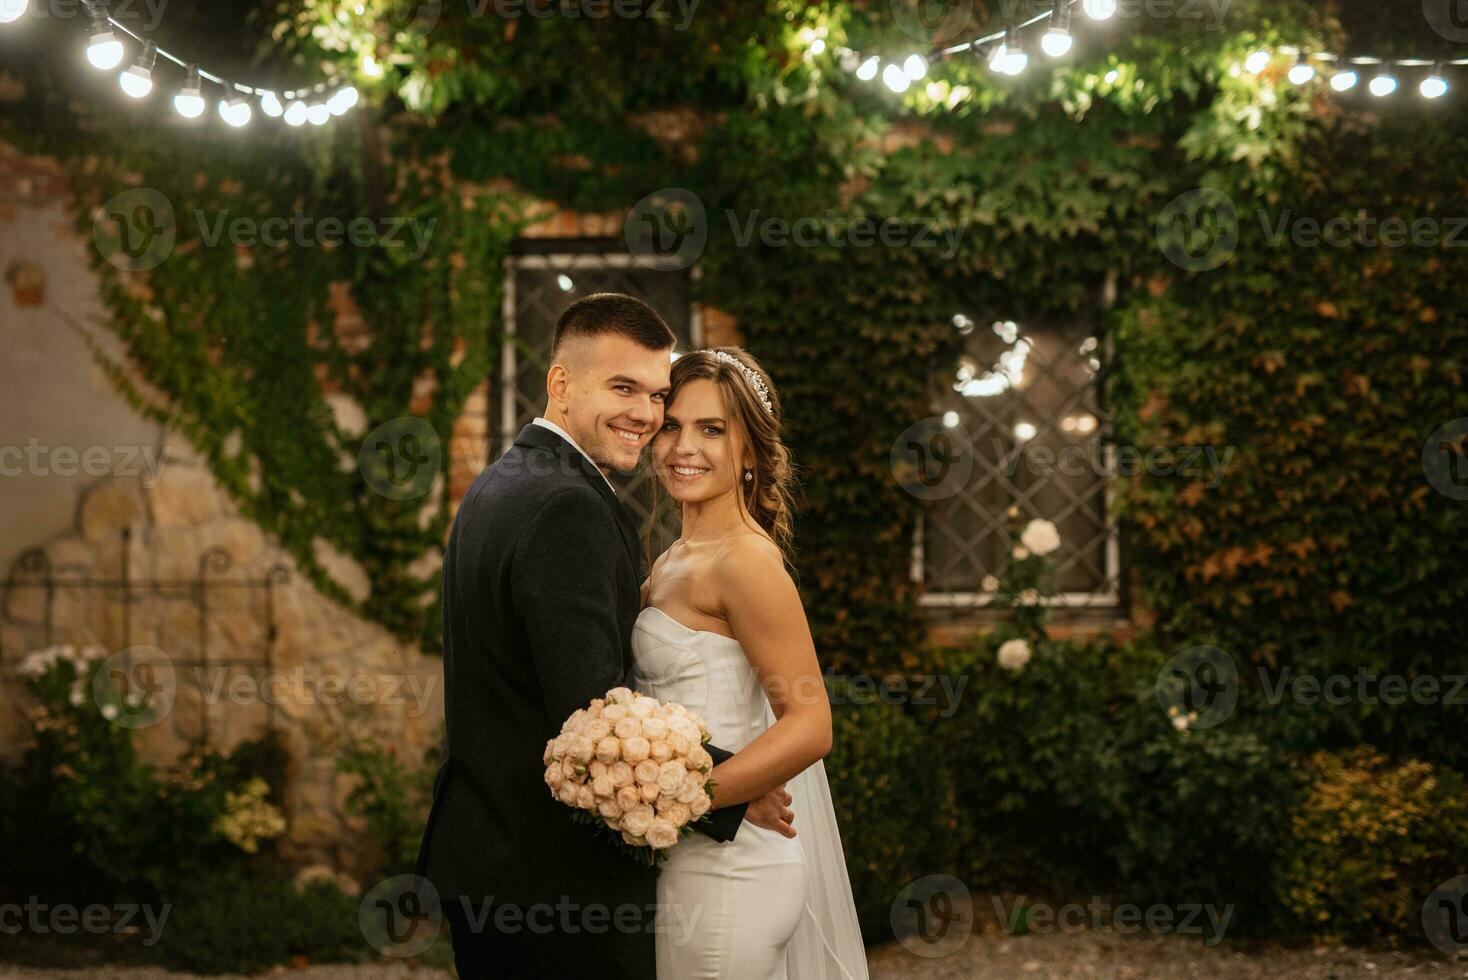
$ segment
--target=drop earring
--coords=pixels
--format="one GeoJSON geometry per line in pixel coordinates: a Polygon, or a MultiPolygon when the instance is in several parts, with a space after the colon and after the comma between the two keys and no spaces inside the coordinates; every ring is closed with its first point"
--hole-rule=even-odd
{"type": "Polygon", "coordinates": [[[745,482],[752,482],[753,476],[752,469],[746,469],[744,477],[745,482]]]}

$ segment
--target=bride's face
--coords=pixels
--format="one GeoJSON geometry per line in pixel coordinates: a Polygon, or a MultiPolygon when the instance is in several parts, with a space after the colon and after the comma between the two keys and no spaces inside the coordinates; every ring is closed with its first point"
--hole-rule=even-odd
{"type": "Polygon", "coordinates": [[[680,502],[695,502],[711,499],[735,489],[743,469],[739,465],[732,424],[717,385],[712,380],[698,379],[683,384],[665,407],[663,426],[653,440],[651,454],[657,475],[669,494],[680,502]]]}

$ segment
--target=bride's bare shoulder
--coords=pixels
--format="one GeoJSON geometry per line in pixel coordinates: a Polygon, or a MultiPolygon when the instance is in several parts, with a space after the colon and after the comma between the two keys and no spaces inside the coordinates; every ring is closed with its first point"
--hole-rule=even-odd
{"type": "Polygon", "coordinates": [[[764,533],[751,530],[732,535],[723,541],[715,560],[710,563],[710,571],[719,579],[766,580],[772,575],[786,575],[784,558],[778,546],[764,533]]]}

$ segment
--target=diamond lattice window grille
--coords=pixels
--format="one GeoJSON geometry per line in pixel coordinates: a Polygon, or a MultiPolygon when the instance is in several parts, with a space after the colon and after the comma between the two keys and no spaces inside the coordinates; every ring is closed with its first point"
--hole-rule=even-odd
{"type": "Polygon", "coordinates": [[[1016,505],[1024,515],[1053,521],[1063,542],[1055,556],[1057,605],[1112,606],[1119,598],[1119,545],[1109,517],[1109,488],[1106,475],[1108,421],[1097,387],[1105,350],[1089,325],[1036,325],[973,319],[960,314],[953,321],[964,342],[959,357],[933,379],[931,409],[961,439],[957,451],[969,453],[974,464],[968,481],[954,496],[927,502],[915,546],[913,577],[925,586],[925,606],[983,606],[993,598],[982,582],[1002,571],[1011,542],[1005,529],[1007,509],[1016,505]]]}
{"type": "MultiPolygon", "coordinates": [[[[644,300],[664,318],[678,339],[678,350],[694,349],[702,343],[701,323],[691,299],[690,270],[674,268],[674,260],[661,269],[650,259],[619,253],[559,253],[516,255],[506,260],[506,287],[503,302],[504,331],[500,373],[493,405],[497,420],[491,427],[494,458],[505,453],[522,427],[545,411],[545,378],[550,364],[550,349],[555,321],[574,301],[596,292],[622,292],[644,300]]],[[[619,496],[640,528],[647,531],[651,509],[653,474],[645,462],[636,472],[611,474],[619,496]]],[[[677,515],[665,508],[658,526],[653,529],[653,554],[659,553],[677,537],[677,515]]]]}

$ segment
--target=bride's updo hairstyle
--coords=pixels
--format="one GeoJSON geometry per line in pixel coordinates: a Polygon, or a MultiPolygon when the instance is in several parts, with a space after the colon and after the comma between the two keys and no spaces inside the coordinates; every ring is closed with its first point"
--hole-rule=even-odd
{"type": "Polygon", "coordinates": [[[699,379],[712,380],[718,387],[732,426],[737,430],[739,446],[748,448],[754,460],[752,479],[746,482],[740,456],[734,459],[741,506],[772,539],[789,561],[793,530],[792,507],[793,468],[790,455],[781,438],[782,411],[778,395],[767,373],[749,353],[738,347],[719,347],[691,352],[679,357],[671,367],[671,384],[666,403],[671,404],[684,384],[699,379]]]}

